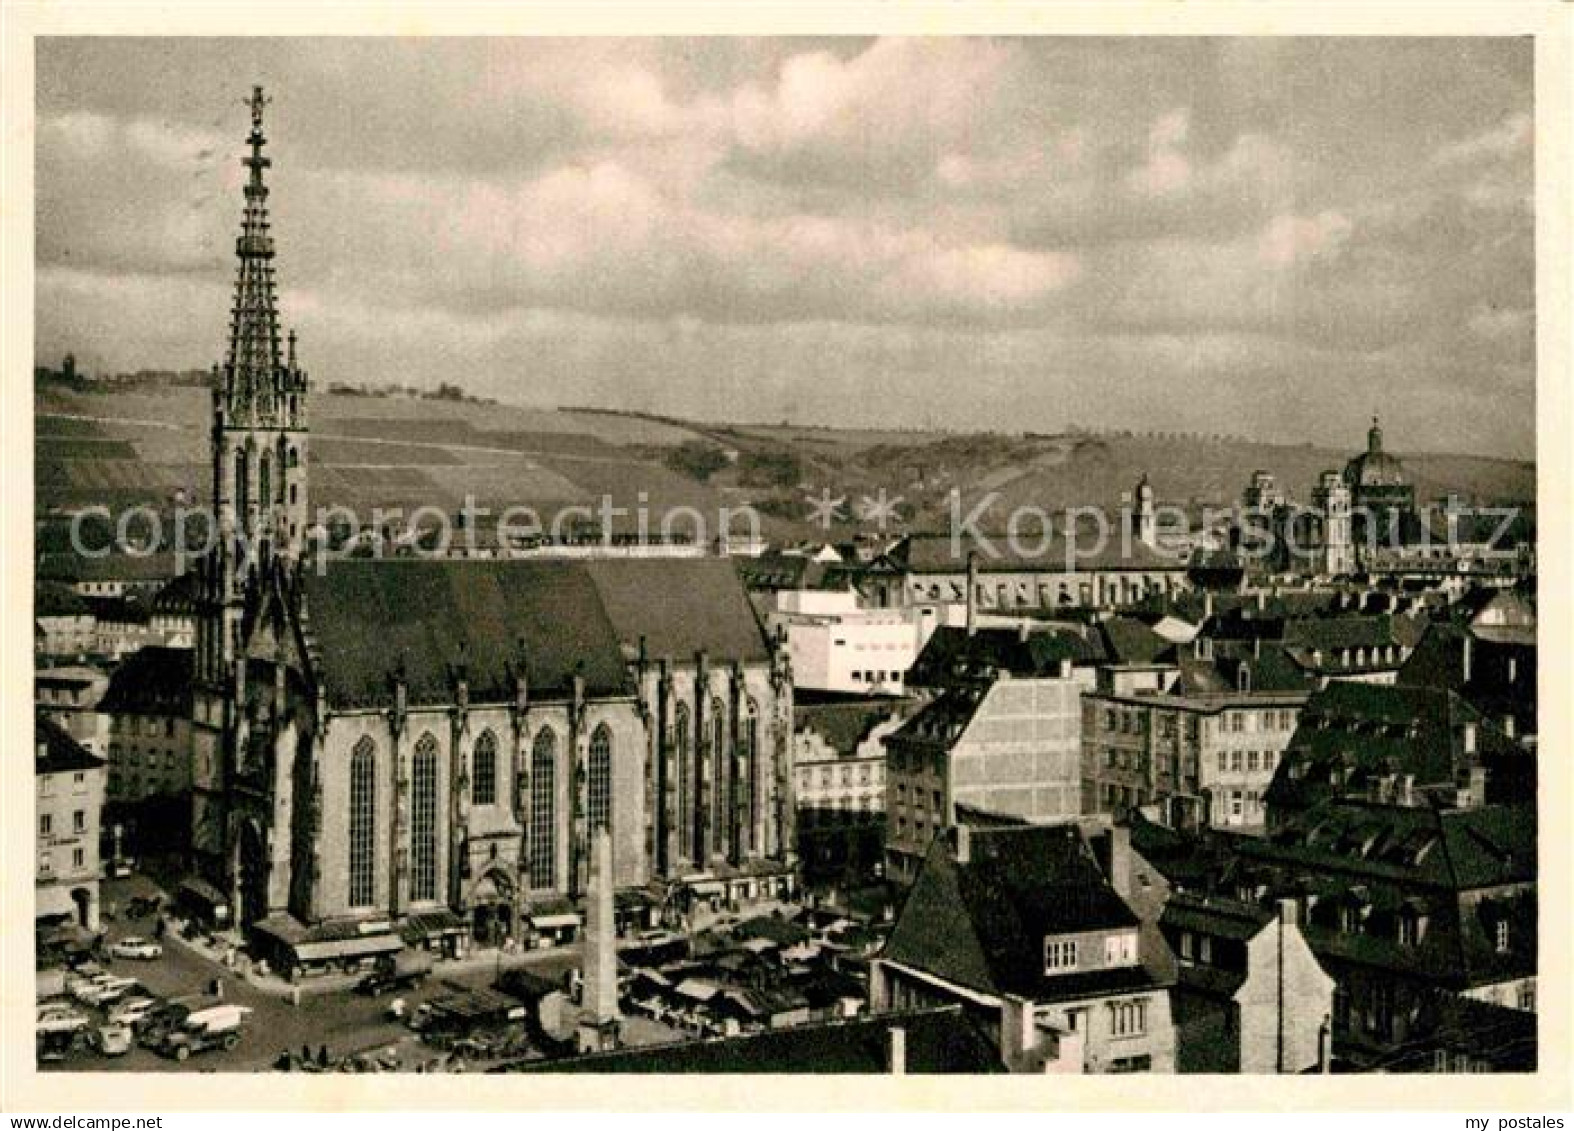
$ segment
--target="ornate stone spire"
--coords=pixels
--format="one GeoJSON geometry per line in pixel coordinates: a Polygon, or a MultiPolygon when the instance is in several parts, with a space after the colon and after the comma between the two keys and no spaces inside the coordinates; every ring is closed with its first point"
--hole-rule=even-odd
{"type": "Polygon", "coordinates": [[[222,372],[225,405],[231,425],[279,426],[281,406],[294,376],[282,363],[273,266],[274,250],[267,207],[268,189],[263,176],[272,161],[264,155],[263,111],[269,100],[257,85],[247,103],[251,111],[250,152],[241,162],[249,169],[241,231],[236,243],[238,265],[228,351],[222,372]]]}

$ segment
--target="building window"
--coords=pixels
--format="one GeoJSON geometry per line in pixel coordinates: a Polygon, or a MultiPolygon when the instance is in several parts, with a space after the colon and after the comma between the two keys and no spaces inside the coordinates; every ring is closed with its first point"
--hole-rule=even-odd
{"type": "Polygon", "coordinates": [[[45,813],[40,816],[40,836],[48,836],[52,835],[52,814],[45,813]]]}
{"type": "Polygon", "coordinates": [[[1508,953],[1510,945],[1510,926],[1506,917],[1497,920],[1494,930],[1495,942],[1495,948],[1498,953],[1508,953]]]}
{"type": "Polygon", "coordinates": [[[544,727],[534,740],[531,763],[531,801],[529,835],[529,874],[531,886],[538,889],[553,887],[555,879],[555,784],[556,742],[553,730],[544,727]]]}
{"type": "Polygon", "coordinates": [[[590,743],[587,790],[587,812],[590,829],[606,828],[610,829],[612,812],[612,747],[610,729],[604,723],[595,728],[590,743]]]}
{"type": "Polygon", "coordinates": [[[415,902],[435,900],[438,894],[437,873],[437,810],[438,754],[436,739],[426,733],[417,743],[412,763],[411,875],[410,899],[415,902]]]}
{"type": "Polygon", "coordinates": [[[86,814],[84,810],[76,810],[73,814],[73,831],[80,834],[86,830],[86,814]]]}
{"type": "Polygon", "coordinates": [[[1517,987],[1516,996],[1516,1005],[1519,1010],[1534,1012],[1536,1007],[1536,988],[1534,982],[1523,982],[1517,987]]]}
{"type": "Polygon", "coordinates": [[[1108,1068],[1111,1074],[1121,1074],[1144,1073],[1151,1071],[1151,1055],[1146,1054],[1138,1056],[1112,1059],[1108,1068]]]}
{"type": "Polygon", "coordinates": [[[1111,1011],[1111,1034],[1115,1037],[1128,1037],[1141,1035],[1146,1032],[1146,1000],[1138,1000],[1112,1003],[1110,1007],[1111,1011]]]}
{"type": "Polygon", "coordinates": [[[352,754],[350,769],[349,858],[349,904],[353,907],[370,906],[374,901],[375,815],[376,773],[374,744],[370,737],[363,737],[356,745],[352,754]]]}
{"type": "Polygon", "coordinates": [[[1063,940],[1045,939],[1045,970],[1051,972],[1075,969],[1078,962],[1078,943],[1074,940],[1063,940]]]}
{"type": "Polygon", "coordinates": [[[1212,940],[1210,936],[1203,935],[1198,937],[1198,960],[1204,963],[1210,963],[1212,960],[1212,940]]]}
{"type": "Polygon", "coordinates": [[[482,732],[475,744],[473,759],[472,803],[476,805],[494,805],[497,799],[497,749],[494,734],[488,729],[482,732]]]}
{"type": "Polygon", "coordinates": [[[85,851],[82,847],[73,848],[73,867],[79,870],[85,867],[85,851]]]}
{"type": "MultiPolygon", "coordinates": [[[[678,829],[679,855],[688,854],[689,838],[692,823],[685,819],[685,808],[688,791],[690,768],[690,716],[686,704],[678,703],[674,711],[673,738],[676,781],[675,786],[675,809],[678,829]]],[[[806,787],[810,784],[807,770],[803,781],[806,787]]]]}

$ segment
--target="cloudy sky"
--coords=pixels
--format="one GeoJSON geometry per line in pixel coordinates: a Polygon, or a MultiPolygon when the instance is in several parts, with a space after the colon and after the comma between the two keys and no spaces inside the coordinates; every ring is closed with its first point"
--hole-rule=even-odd
{"type": "Polygon", "coordinates": [[[273,211],[284,317],[300,330],[302,360],[318,380],[452,383],[523,404],[594,404],[710,418],[1050,430],[1069,424],[1220,431],[1358,447],[1369,414],[1381,411],[1392,447],[1532,455],[1534,435],[1531,43],[1527,40],[1095,39],[242,40],[90,38],[38,43],[37,334],[42,359],[73,349],[90,370],[206,366],[223,353],[250,83],[267,85],[273,211]]]}

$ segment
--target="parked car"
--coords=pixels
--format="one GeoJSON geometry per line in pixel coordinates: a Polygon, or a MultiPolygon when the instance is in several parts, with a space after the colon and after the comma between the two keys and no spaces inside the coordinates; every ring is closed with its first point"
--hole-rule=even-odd
{"type": "Polygon", "coordinates": [[[84,1030],[89,1026],[88,1017],[69,1006],[61,1004],[49,1004],[38,1007],[36,1030],[41,1033],[72,1033],[84,1030]]]}
{"type": "Polygon", "coordinates": [[[123,977],[109,976],[90,987],[77,999],[84,1003],[105,1008],[127,996],[139,985],[135,979],[123,977]]]}
{"type": "Polygon", "coordinates": [[[90,1041],[95,1050],[104,1056],[117,1057],[129,1053],[133,1045],[133,1030],[128,1024],[114,1022],[94,1028],[91,1032],[90,1041]]]}
{"type": "Polygon", "coordinates": [[[166,1033],[158,1046],[161,1054],[183,1062],[193,1054],[218,1048],[228,1051],[234,1048],[238,1043],[245,1018],[252,1012],[250,1008],[236,1005],[220,1005],[190,1013],[182,1024],[166,1033]]]}
{"type": "Polygon", "coordinates": [[[116,976],[106,973],[99,973],[88,977],[81,977],[67,980],[68,991],[73,999],[82,1004],[92,1004],[99,993],[115,981],[116,976]]]}
{"type": "Polygon", "coordinates": [[[433,970],[434,963],[430,954],[420,950],[407,951],[381,956],[372,971],[365,975],[356,985],[357,992],[374,996],[386,991],[419,986],[433,970]]]}
{"type": "Polygon", "coordinates": [[[140,959],[151,960],[161,958],[163,951],[160,943],[138,936],[128,936],[111,944],[109,949],[112,956],[117,958],[140,959]]]}
{"type": "Polygon", "coordinates": [[[110,1009],[108,1020],[112,1023],[126,1024],[136,1030],[161,1004],[158,999],[144,995],[128,996],[117,1003],[110,1009]]]}

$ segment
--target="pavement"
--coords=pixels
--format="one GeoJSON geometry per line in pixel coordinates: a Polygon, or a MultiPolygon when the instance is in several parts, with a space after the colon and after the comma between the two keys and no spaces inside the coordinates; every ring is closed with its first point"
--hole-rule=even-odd
{"type": "MultiPolygon", "coordinates": [[[[405,1062],[429,1060],[439,1054],[423,1045],[406,1027],[387,1018],[386,1009],[393,996],[402,997],[411,1008],[454,987],[477,988],[491,985],[498,971],[521,966],[553,979],[579,964],[577,947],[500,956],[496,951],[477,952],[460,961],[439,963],[422,988],[376,998],[350,992],[355,976],[327,979],[303,988],[297,1005],[292,984],[258,974],[246,979],[219,961],[216,952],[180,939],[172,929],[164,934],[162,957],[152,960],[113,958],[106,965],[114,974],[135,978],[160,998],[206,993],[213,978],[222,978],[224,1000],[252,1009],[237,1047],[228,1052],[215,1048],[179,1063],[138,1046],[124,1056],[111,1058],[85,1052],[39,1066],[42,1071],[165,1072],[246,1072],[270,1069],[282,1051],[328,1046],[330,1058],[393,1046],[405,1062]]],[[[130,898],[157,890],[145,877],[136,876],[103,882],[103,904],[123,908],[130,898]]],[[[106,921],[106,942],[132,935],[153,936],[155,921],[151,916],[134,922],[119,918],[106,921]]]]}

